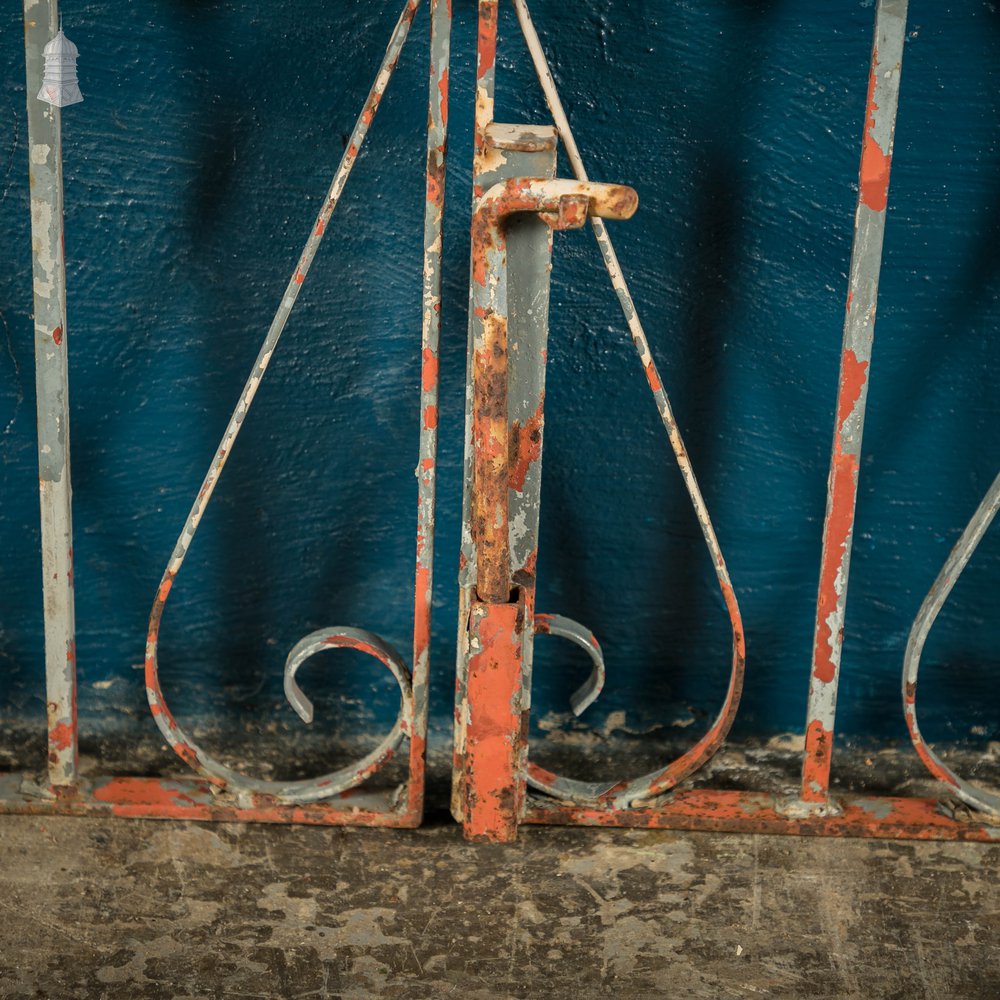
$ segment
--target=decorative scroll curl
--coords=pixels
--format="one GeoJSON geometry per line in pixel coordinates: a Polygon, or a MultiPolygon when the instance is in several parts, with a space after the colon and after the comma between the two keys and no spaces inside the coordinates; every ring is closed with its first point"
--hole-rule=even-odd
{"type": "MultiPolygon", "coordinates": [[[[274,782],[247,777],[219,762],[195,744],[170,713],[160,685],[158,659],[159,631],[165,603],[190,547],[312,263],[400,56],[420,0],[406,0],[376,77],[294,271],[165,570],[151,612],[147,636],[145,674],[147,697],[153,717],[164,739],[187,764],[213,784],[237,794],[265,795],[290,804],[314,802],[333,797],[360,784],[386,763],[405,736],[414,737],[415,710],[412,677],[398,653],[372,632],[341,627],[312,633],[293,647],[285,667],[285,690],[294,708],[306,722],[312,719],[312,707],[295,682],[295,672],[307,658],[325,647],[354,647],[377,658],[391,671],[401,690],[401,705],[395,724],[374,751],[348,767],[309,780],[274,782]]],[[[447,8],[432,0],[432,98],[428,134],[428,215],[425,263],[424,371],[433,366],[434,378],[425,377],[422,404],[437,406],[437,325],[434,306],[440,295],[440,211],[443,200],[442,165],[445,141],[443,80],[447,80],[447,8]],[[437,164],[437,172],[431,177],[431,164],[437,164]]],[[[429,563],[432,532],[434,454],[436,439],[421,433],[422,462],[429,463],[426,475],[420,479],[420,511],[426,543],[418,543],[418,585],[424,577],[424,594],[417,593],[415,635],[428,632],[430,589],[429,563]]],[[[421,678],[426,671],[426,649],[420,651],[421,678]]]]}
{"type": "Polygon", "coordinates": [[[916,689],[921,656],[927,637],[939,613],[976,548],[1000,509],[1000,472],[991,486],[951,552],[918,611],[910,633],[904,657],[902,688],[904,713],[911,738],[921,760],[933,775],[951,787],[957,797],[973,808],[1000,816],[1000,795],[979,788],[955,774],[930,747],[919,729],[916,706],[916,689]]]}

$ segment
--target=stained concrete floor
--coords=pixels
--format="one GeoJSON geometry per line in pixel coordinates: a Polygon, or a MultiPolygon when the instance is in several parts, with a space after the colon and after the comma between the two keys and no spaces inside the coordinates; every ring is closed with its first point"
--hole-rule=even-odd
{"type": "Polygon", "coordinates": [[[572,829],[524,829],[516,846],[473,846],[438,812],[422,831],[406,832],[26,817],[0,817],[0,994],[5,997],[198,998],[272,997],[417,998],[589,997],[982,998],[1000,997],[1000,846],[886,842],[572,829]]]}
{"type": "MultiPolygon", "coordinates": [[[[0,816],[0,997],[95,998],[395,998],[639,998],[903,998],[919,1000],[998,1000],[1000,996],[1000,846],[525,827],[514,846],[469,845],[447,815],[449,755],[445,740],[429,759],[428,817],[421,831],[399,831],[0,816]]],[[[772,791],[795,786],[802,738],[777,737],[762,744],[725,748],[693,779],[698,783],[772,791]]],[[[629,774],[674,755],[679,748],[651,740],[568,734],[536,747],[543,763],[595,778],[616,762],[629,774]]],[[[841,749],[836,773],[844,788],[874,793],[933,795],[942,793],[906,748],[872,751],[841,749]]],[[[163,747],[106,737],[84,748],[83,773],[173,773],[178,761],[163,747]]],[[[982,751],[948,750],[945,756],[959,772],[1000,790],[1000,743],[982,751]]],[[[43,758],[43,745],[24,734],[0,733],[0,768],[16,770],[43,758]]],[[[249,770],[263,748],[257,735],[244,745],[233,742],[235,765],[249,770]]],[[[321,761],[306,748],[292,755],[303,773],[319,773],[321,761]]]]}

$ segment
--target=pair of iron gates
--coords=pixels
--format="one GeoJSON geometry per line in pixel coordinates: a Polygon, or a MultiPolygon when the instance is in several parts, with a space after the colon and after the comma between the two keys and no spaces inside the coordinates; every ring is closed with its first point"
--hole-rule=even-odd
{"type": "MultiPolygon", "coordinates": [[[[480,0],[475,125],[474,193],[454,773],[452,808],[470,839],[511,840],[522,822],[989,841],[1000,838],[1000,799],[953,774],[921,737],[916,717],[916,685],[921,649],[935,617],[1000,504],[1000,475],[960,538],[918,614],[905,654],[902,703],[914,746],[929,771],[949,787],[944,798],[830,796],[829,780],[852,535],[906,16],[906,0],[879,0],[876,12],[827,504],[800,787],[779,795],[737,790],[691,789],[683,785],[721,746],[737,712],[744,672],[744,635],[737,601],[716,536],[604,220],[628,219],[638,201],[630,187],[589,181],[525,0],[512,1],[555,125],[513,126],[493,121],[498,0],[480,0]],[[577,715],[598,696],[604,680],[604,660],[595,636],[573,620],[535,611],[549,274],[554,232],[590,223],[709,550],[732,630],[731,675],[723,706],[705,735],[676,761],[638,778],[600,784],[567,779],[529,761],[527,742],[533,638],[543,633],[564,637],[590,654],[593,673],[572,699],[577,715]],[[560,140],[575,177],[556,178],[556,148],[560,140]]],[[[40,781],[19,773],[0,776],[0,811],[407,827],[420,824],[424,799],[437,431],[438,360],[451,0],[431,0],[429,110],[426,173],[418,511],[412,670],[380,636],[358,628],[333,628],[311,633],[294,646],[285,665],[285,694],[301,717],[311,722],[313,708],[296,683],[296,671],[311,655],[331,647],[348,647],[374,656],[393,674],[402,696],[395,726],[373,752],[351,766],[313,779],[283,782],[252,779],[227,767],[196,745],[171,712],[158,679],[158,637],[167,600],[388,84],[421,1],[407,0],[336,174],[161,581],[149,622],[145,675],[150,710],[162,736],[198,776],[182,779],[79,776],[68,429],[65,274],[63,257],[60,111],[34,98],[42,79],[42,47],[57,32],[57,0],[31,0],[25,4],[48,719],[48,775],[40,781]],[[409,757],[406,783],[384,790],[370,780],[400,752],[409,757]]]]}

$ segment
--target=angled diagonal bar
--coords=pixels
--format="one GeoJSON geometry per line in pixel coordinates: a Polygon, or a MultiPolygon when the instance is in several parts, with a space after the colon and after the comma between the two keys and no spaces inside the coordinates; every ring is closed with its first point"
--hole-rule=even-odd
{"type": "Polygon", "coordinates": [[[44,620],[49,782],[56,788],[75,785],[77,774],[76,652],[73,576],[66,283],[64,254],[63,183],[60,109],[36,99],[42,84],[45,44],[56,35],[59,27],[58,0],[25,0],[24,10],[30,185],[34,324],[44,620]]]}
{"type": "Polygon", "coordinates": [[[879,0],[876,13],[851,260],[824,528],[807,715],[805,751],[800,794],[804,803],[827,804],[839,677],[863,431],[886,216],[889,180],[906,22],[907,0],[879,0]]]}

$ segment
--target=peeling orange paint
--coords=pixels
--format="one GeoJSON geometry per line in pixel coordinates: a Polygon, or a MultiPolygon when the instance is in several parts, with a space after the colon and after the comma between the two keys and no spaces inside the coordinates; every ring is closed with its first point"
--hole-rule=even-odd
{"type": "Polygon", "coordinates": [[[544,421],[544,396],[540,400],[535,412],[522,426],[516,420],[511,426],[509,442],[510,453],[509,458],[509,488],[519,492],[523,491],[528,471],[531,465],[540,459],[542,448],[542,433],[544,421]]]}
{"type": "Polygon", "coordinates": [[[787,816],[777,808],[774,795],[736,790],[698,790],[677,790],[670,800],[655,808],[619,809],[587,807],[533,800],[522,822],[538,824],[575,825],[811,836],[888,837],[903,839],[989,842],[998,840],[996,831],[983,823],[952,818],[941,811],[937,800],[895,797],[871,797],[851,796],[839,801],[842,810],[836,813],[808,815],[800,818],[787,816]]]}
{"type": "Polygon", "coordinates": [[[68,749],[72,746],[74,735],[73,727],[69,723],[61,722],[54,726],[49,730],[48,741],[50,747],[57,751],[64,751],[68,749]]]}
{"type": "Polygon", "coordinates": [[[477,78],[481,79],[494,67],[497,41],[497,0],[483,0],[479,5],[478,53],[477,70],[477,78]]]}
{"type": "Polygon", "coordinates": [[[808,724],[806,735],[806,753],[803,759],[802,782],[802,799],[808,802],[825,802],[828,794],[830,768],[833,734],[817,718],[808,724]]]}
{"type": "Polygon", "coordinates": [[[424,347],[422,357],[422,387],[425,392],[429,392],[433,390],[438,381],[439,373],[439,360],[436,354],[432,351],[430,347],[424,347]]]}
{"type": "Polygon", "coordinates": [[[875,113],[878,109],[875,99],[876,80],[879,70],[877,48],[873,54],[872,68],[870,76],[860,171],[859,188],[861,201],[872,210],[878,212],[886,211],[891,162],[891,155],[880,147],[872,134],[875,122],[875,113]]]}
{"type": "Polygon", "coordinates": [[[829,512],[823,538],[823,557],[817,603],[817,627],[814,648],[814,676],[823,683],[830,683],[836,678],[836,665],[833,659],[833,641],[829,621],[839,603],[838,583],[853,526],[859,461],[858,455],[843,452],[844,426],[858,404],[865,386],[869,363],[858,359],[854,352],[848,348],[843,356],[837,411],[837,428],[831,468],[829,512]]]}
{"type": "Polygon", "coordinates": [[[440,95],[440,111],[441,123],[443,127],[447,127],[449,110],[448,97],[449,75],[448,67],[442,71],[438,86],[440,95]]]}
{"type": "Polygon", "coordinates": [[[521,642],[518,627],[519,609],[517,604],[476,604],[472,614],[472,630],[481,650],[469,658],[467,702],[472,708],[466,735],[463,790],[465,835],[472,840],[509,841],[516,837],[519,810],[521,713],[518,708],[522,678],[521,642]]]}

